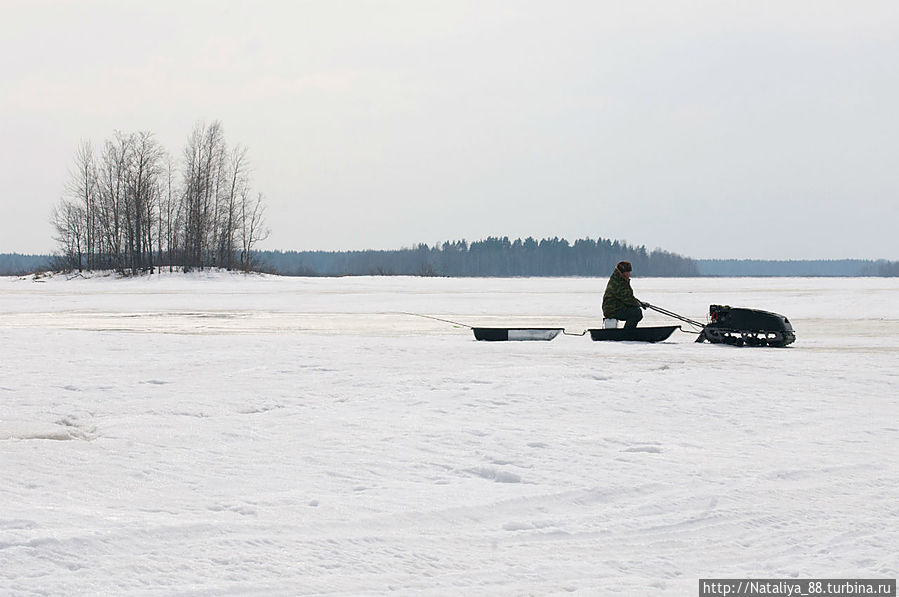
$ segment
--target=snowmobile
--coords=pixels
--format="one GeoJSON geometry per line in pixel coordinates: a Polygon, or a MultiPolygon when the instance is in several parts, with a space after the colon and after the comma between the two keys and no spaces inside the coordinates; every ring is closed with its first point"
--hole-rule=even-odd
{"type": "Polygon", "coordinates": [[[790,322],[785,316],[767,311],[718,305],[709,305],[709,323],[701,331],[696,342],[724,343],[739,346],[763,346],[782,347],[795,342],[795,333],[790,322]]]}
{"type": "Polygon", "coordinates": [[[795,342],[795,333],[789,320],[783,315],[762,310],[716,305],[709,306],[709,323],[704,324],[652,305],[646,305],[650,309],[686,322],[700,329],[696,342],[722,343],[737,346],[760,346],[783,347],[795,342]]]}

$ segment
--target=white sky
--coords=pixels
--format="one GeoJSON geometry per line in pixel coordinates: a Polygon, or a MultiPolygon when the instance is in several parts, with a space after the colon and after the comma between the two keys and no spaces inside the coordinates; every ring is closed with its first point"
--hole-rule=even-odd
{"type": "Polygon", "coordinates": [[[698,257],[787,258],[899,258],[899,2],[889,1],[523,1],[464,0],[175,2],[0,0],[0,252],[48,252],[54,248],[48,216],[62,193],[80,140],[99,145],[115,131],[151,130],[171,153],[179,156],[196,121],[221,120],[229,143],[248,145],[254,170],[254,190],[266,194],[271,235],[265,248],[292,249],[389,248],[492,235],[614,238],[698,257]]]}

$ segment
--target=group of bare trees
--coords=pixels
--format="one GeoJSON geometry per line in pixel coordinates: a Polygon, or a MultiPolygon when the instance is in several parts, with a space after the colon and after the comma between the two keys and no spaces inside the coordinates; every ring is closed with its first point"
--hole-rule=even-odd
{"type": "Polygon", "coordinates": [[[257,243],[268,236],[264,215],[265,208],[262,195],[251,196],[247,150],[244,146],[227,147],[221,123],[216,121],[209,125],[197,124],[189,138],[179,166],[149,132],[125,134],[117,132],[97,153],[90,143],[83,143],[76,151],[74,168],[64,196],[53,211],[52,220],[63,266],[79,270],[114,269],[124,273],[151,272],[160,267],[189,269],[211,267],[250,270],[253,265],[252,252],[257,243]]]}

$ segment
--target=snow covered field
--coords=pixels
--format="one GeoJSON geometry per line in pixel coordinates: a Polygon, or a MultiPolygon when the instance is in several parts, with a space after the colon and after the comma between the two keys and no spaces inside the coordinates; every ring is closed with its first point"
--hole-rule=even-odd
{"type": "MultiPolygon", "coordinates": [[[[660,345],[593,343],[586,337],[560,336],[551,342],[477,343],[468,329],[404,313],[426,314],[472,325],[561,326],[572,332],[599,326],[604,279],[281,278],[211,274],[134,279],[0,280],[0,595],[696,595],[699,577],[898,577],[899,557],[899,279],[634,279],[637,297],[703,321],[710,302],[765,309],[787,314],[797,331],[797,342],[784,350],[692,344],[693,336],[679,332],[660,345]]],[[[672,322],[650,312],[643,325],[672,322]]]]}

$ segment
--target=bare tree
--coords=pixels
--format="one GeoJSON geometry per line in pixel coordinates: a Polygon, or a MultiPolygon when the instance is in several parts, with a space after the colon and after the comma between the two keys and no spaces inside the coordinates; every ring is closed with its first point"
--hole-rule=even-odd
{"type": "Polygon", "coordinates": [[[207,127],[202,123],[198,123],[189,139],[184,152],[184,191],[186,206],[186,231],[185,248],[187,255],[185,264],[189,267],[203,267],[207,264],[211,246],[215,247],[215,237],[217,233],[217,225],[215,209],[217,201],[217,192],[220,186],[225,150],[225,145],[222,127],[217,120],[207,127]]]}
{"type": "Polygon", "coordinates": [[[150,132],[142,132],[130,136],[128,140],[128,161],[126,195],[126,220],[128,224],[127,232],[132,273],[139,269],[148,269],[153,272],[152,243],[153,226],[158,210],[158,180],[161,174],[161,162],[164,152],[150,132]]]}
{"type": "Polygon", "coordinates": [[[243,270],[248,271],[253,267],[254,263],[252,252],[257,243],[268,238],[271,230],[266,227],[265,216],[265,206],[263,202],[263,196],[260,192],[254,201],[249,199],[248,193],[244,193],[241,198],[241,212],[240,233],[242,249],[240,260],[243,270]]]}
{"type": "MultiPolygon", "coordinates": [[[[70,178],[66,188],[66,194],[68,199],[80,207],[83,214],[84,220],[79,227],[84,235],[83,246],[86,259],[86,267],[90,270],[93,266],[93,257],[96,251],[95,242],[95,215],[97,199],[97,171],[91,144],[84,140],[76,149],[74,167],[70,174],[70,178]]],[[[64,211],[71,211],[66,208],[60,208],[64,211]]],[[[54,214],[54,224],[57,218],[54,214]]],[[[79,262],[79,271],[82,266],[79,262]]]]}
{"type": "Polygon", "coordinates": [[[176,259],[175,253],[178,240],[177,231],[181,224],[181,216],[183,209],[183,204],[181,196],[177,194],[175,187],[175,164],[170,154],[165,155],[162,176],[158,184],[159,208],[158,227],[157,234],[158,252],[157,261],[161,266],[165,258],[171,272],[176,259]],[[165,247],[163,251],[163,242],[165,247]]]}
{"type": "Polygon", "coordinates": [[[125,210],[125,189],[127,182],[127,159],[129,147],[129,139],[117,131],[112,141],[107,140],[104,146],[98,178],[98,208],[97,213],[104,249],[109,264],[124,274],[123,243],[123,222],[125,210]]]}
{"type": "Polygon", "coordinates": [[[223,257],[222,261],[228,270],[232,269],[234,265],[234,256],[237,249],[235,245],[235,233],[237,229],[239,217],[239,208],[241,204],[241,198],[248,192],[249,180],[247,169],[247,149],[239,145],[232,150],[229,158],[228,167],[229,178],[227,192],[222,202],[221,224],[222,226],[219,245],[219,254],[223,257]]]}
{"type": "Polygon", "coordinates": [[[85,211],[82,206],[67,200],[63,200],[60,205],[54,208],[51,218],[55,231],[55,239],[62,250],[64,259],[72,268],[77,268],[80,273],[83,269],[83,255],[85,243],[85,211]]]}

